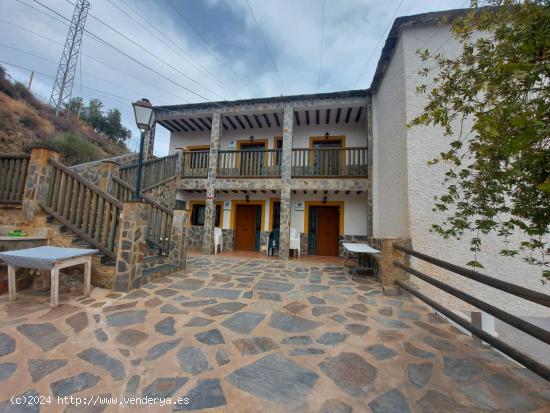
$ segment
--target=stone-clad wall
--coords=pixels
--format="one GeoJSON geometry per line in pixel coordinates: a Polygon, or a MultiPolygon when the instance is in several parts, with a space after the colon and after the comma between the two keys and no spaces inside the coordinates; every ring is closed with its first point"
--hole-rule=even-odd
{"type": "Polygon", "coordinates": [[[95,185],[99,185],[100,175],[99,170],[100,172],[101,163],[104,161],[112,161],[117,163],[121,166],[128,165],[135,161],[137,157],[137,153],[131,153],[103,160],[95,161],[77,165],[71,166],[70,169],[79,174],[83,178],[87,180],[95,185]]]}
{"type": "Polygon", "coordinates": [[[195,249],[202,249],[204,238],[204,226],[199,226],[192,225],[187,228],[186,236],[188,248],[195,249]]]}
{"type": "Polygon", "coordinates": [[[143,191],[143,194],[164,206],[168,208],[173,210],[175,207],[177,182],[177,179],[172,179],[165,182],[160,185],[154,187],[150,190],[143,191]]]}

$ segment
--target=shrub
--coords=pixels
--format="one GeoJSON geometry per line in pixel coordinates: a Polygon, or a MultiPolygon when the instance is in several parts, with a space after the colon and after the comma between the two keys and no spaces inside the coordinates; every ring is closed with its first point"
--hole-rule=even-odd
{"type": "Polygon", "coordinates": [[[58,151],[62,154],[64,164],[69,166],[92,161],[100,159],[101,155],[97,147],[84,139],[80,134],[74,133],[64,133],[56,136],[54,139],[49,142],[49,146],[58,151]]]}

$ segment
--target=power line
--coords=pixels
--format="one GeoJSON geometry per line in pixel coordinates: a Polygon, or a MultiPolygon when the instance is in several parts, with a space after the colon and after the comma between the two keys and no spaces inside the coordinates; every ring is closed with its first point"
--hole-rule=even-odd
{"type": "Polygon", "coordinates": [[[323,51],[324,31],[325,9],[326,4],[326,0],[323,0],[322,14],[321,35],[320,49],[319,64],[318,78],[317,91],[319,91],[320,87],[321,79],[322,61],[323,51]]]}
{"type": "Polygon", "coordinates": [[[253,91],[240,75],[238,74],[226,60],[221,53],[219,53],[215,47],[211,45],[209,41],[202,35],[189,19],[188,19],[174,6],[170,0],[165,0],[172,9],[190,26],[195,33],[203,42],[207,47],[210,53],[217,59],[221,61],[243,85],[247,88],[249,92],[253,95],[253,91]]]}
{"type": "MultiPolygon", "coordinates": [[[[214,102],[198,93],[174,80],[159,72],[135,58],[129,55],[125,52],[114,46],[108,42],[86,29],[85,28],[85,32],[94,39],[118,52],[134,62],[139,65],[156,74],[164,79],[185,90],[200,98],[213,104],[217,106],[222,107],[218,102],[214,102]]],[[[34,2],[51,11],[62,18],[68,20],[64,16],[37,0],[31,0],[34,2]]],[[[27,4],[19,0],[15,0],[23,4],[27,4]]]]}
{"type": "MultiPolygon", "coordinates": [[[[110,25],[91,13],[90,12],[90,17],[97,21],[106,27],[114,32],[145,52],[155,59],[156,59],[180,74],[190,81],[201,87],[215,96],[223,100],[224,98],[209,88],[186,74],[160,57],[153,53],[149,50],[140,44],[110,25]]],[[[64,0],[70,4],[73,4],[70,0],[64,0]]],[[[42,4],[36,0],[32,0],[40,4],[42,4]]]]}
{"type": "Polygon", "coordinates": [[[401,6],[404,0],[400,0],[400,1],[393,14],[388,25],[382,34],[378,42],[372,51],[372,52],[368,59],[367,59],[353,88],[356,88],[359,82],[363,76],[371,60],[379,46],[385,37],[385,33],[388,31],[392,24],[397,13],[401,6]]]}
{"type": "Polygon", "coordinates": [[[145,26],[127,13],[111,0],[107,0],[112,6],[116,8],[128,18],[137,24],[170,49],[184,59],[188,61],[198,69],[202,71],[211,81],[223,89],[231,95],[235,95],[235,92],[226,86],[226,85],[216,78],[216,76],[190,56],[176,43],[167,35],[164,33],[153,24],[134,7],[129,5],[125,0],[121,0],[125,7],[130,10],[138,16],[150,27],[170,42],[172,45],[171,47],[164,39],[160,38],[145,26]],[[177,48],[181,53],[176,50],[177,48]]]}
{"type": "MultiPolygon", "coordinates": [[[[101,60],[87,54],[83,54],[83,56],[98,63],[138,81],[149,86],[153,87],[156,91],[160,91],[168,95],[172,95],[173,93],[159,87],[155,84],[146,81],[146,80],[136,77],[132,74],[107,63],[101,60]]],[[[0,22],[5,23],[23,31],[30,33],[54,44],[61,46],[64,44],[54,40],[44,36],[41,34],[28,29],[0,18],[0,22]]],[[[30,53],[19,50],[18,51],[32,55],[34,55],[30,53]]],[[[35,55],[33,56],[44,59],[45,58],[35,55]]],[[[4,45],[5,47],[14,48],[10,46],[4,45]]],[[[101,80],[112,83],[104,79],[101,80]]],[[[139,91],[138,94],[140,94],[143,92],[139,91]]],[[[55,63],[53,60],[49,60],[55,63]]],[[[68,23],[62,22],[64,24],[68,23]]],[[[120,86],[117,84],[118,88],[120,86]]],[[[84,72],[86,74],[91,75],[84,72]]]]}
{"type": "Polygon", "coordinates": [[[267,43],[262,31],[260,27],[253,11],[248,1],[249,0],[244,0],[255,23],[258,31],[266,49],[269,55],[274,67],[280,82],[283,88],[284,94],[288,94],[284,83],[279,72],[276,62],[267,43]]]}

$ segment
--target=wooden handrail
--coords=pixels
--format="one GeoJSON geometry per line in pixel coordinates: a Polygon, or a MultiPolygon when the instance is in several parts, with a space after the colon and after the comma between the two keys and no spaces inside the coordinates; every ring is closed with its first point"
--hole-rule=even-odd
{"type": "Polygon", "coordinates": [[[393,248],[401,251],[427,262],[457,274],[495,288],[513,295],[546,307],[550,307],[550,296],[546,294],[539,292],[482,274],[476,271],[461,267],[425,254],[419,252],[396,243],[394,243],[393,248]]]}
{"type": "Polygon", "coordinates": [[[0,203],[18,204],[22,202],[24,188],[27,176],[29,160],[30,156],[25,154],[15,154],[11,155],[0,155],[0,203]]]}
{"type": "MultiPolygon", "coordinates": [[[[173,211],[154,200],[149,197],[145,195],[141,194],[141,198],[150,204],[170,215],[173,215],[173,211]]],[[[121,185],[131,192],[135,192],[135,188],[129,184],[118,177],[114,176],[112,178],[113,182],[114,180],[117,184],[121,185]]]]}

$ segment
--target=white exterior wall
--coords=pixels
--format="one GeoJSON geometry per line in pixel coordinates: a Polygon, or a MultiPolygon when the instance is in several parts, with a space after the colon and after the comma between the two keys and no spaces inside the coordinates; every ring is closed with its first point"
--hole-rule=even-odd
{"type": "MultiPolygon", "coordinates": [[[[401,216],[396,220],[395,210],[399,207],[408,212],[408,235],[412,238],[413,246],[417,250],[461,266],[474,259],[473,253],[469,250],[470,235],[461,240],[444,240],[438,235],[429,231],[432,224],[442,222],[444,216],[432,211],[434,196],[443,193],[442,183],[445,167],[427,165],[427,161],[434,158],[448,147],[449,140],[443,137],[441,130],[433,127],[415,127],[407,130],[403,125],[420,114],[426,102],[425,96],[416,94],[416,86],[422,83],[430,83],[418,75],[418,70],[424,66],[416,54],[417,49],[437,49],[444,44],[440,51],[450,57],[460,53],[460,47],[454,39],[448,40],[450,35],[448,29],[431,26],[416,26],[405,29],[400,37],[394,57],[374,100],[374,144],[376,148],[377,162],[374,182],[375,222],[375,235],[383,236],[402,231],[401,216]],[[391,164],[406,155],[406,162],[397,165],[391,164]],[[404,68],[405,78],[400,78],[398,68],[404,68]],[[400,194],[387,195],[398,187],[400,194]],[[403,179],[406,185],[403,191],[403,179]]],[[[494,235],[482,237],[483,252],[476,257],[484,266],[483,273],[536,290],[550,293],[550,284],[542,286],[540,280],[540,269],[526,264],[519,258],[501,257],[498,252],[504,247],[502,241],[494,235]]],[[[550,316],[549,310],[439,269],[415,259],[413,266],[504,309],[520,315],[550,316]]],[[[426,293],[459,309],[469,309],[462,302],[451,298],[412,277],[426,293]]]]}

